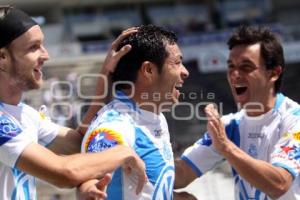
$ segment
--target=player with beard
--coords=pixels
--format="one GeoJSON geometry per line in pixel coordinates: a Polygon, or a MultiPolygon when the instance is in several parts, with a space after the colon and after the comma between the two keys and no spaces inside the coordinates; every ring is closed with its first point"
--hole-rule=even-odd
{"type": "MultiPolygon", "coordinates": [[[[60,187],[75,187],[81,185],[87,187],[84,182],[92,179],[106,177],[97,184],[102,189],[110,181],[110,177],[105,175],[121,165],[130,169],[138,176],[139,183],[136,191],[140,192],[146,180],[144,164],[132,149],[120,145],[105,152],[90,154],[80,154],[80,145],[85,127],[80,127],[77,131],[65,127],[61,127],[42,117],[40,113],[21,101],[23,92],[41,87],[43,82],[42,77],[42,66],[49,58],[48,52],[43,45],[44,37],[39,25],[21,10],[8,6],[0,6],[0,13],[0,200],[6,200],[10,199],[17,200],[23,200],[36,199],[36,177],[60,187]],[[63,157],[61,154],[69,155],[63,157]]],[[[112,72],[119,58],[130,50],[128,45],[119,51],[115,50],[119,42],[130,33],[136,32],[136,29],[130,29],[122,33],[112,45],[101,72],[106,75],[112,72]]],[[[99,108],[98,106],[90,106],[89,112],[83,122],[88,123],[99,108]]],[[[97,196],[103,198],[107,197],[104,191],[100,191],[96,194],[87,195],[81,198],[97,196]]],[[[104,85],[100,79],[96,94],[102,94],[104,85]]]]}

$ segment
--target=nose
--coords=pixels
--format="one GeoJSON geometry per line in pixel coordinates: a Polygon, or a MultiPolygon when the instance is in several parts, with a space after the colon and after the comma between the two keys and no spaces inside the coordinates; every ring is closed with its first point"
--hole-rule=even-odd
{"type": "Polygon", "coordinates": [[[41,52],[42,52],[41,56],[44,61],[51,59],[50,58],[49,54],[45,47],[42,45],[41,46],[41,52]]]}
{"type": "Polygon", "coordinates": [[[183,64],[182,63],[181,71],[181,75],[182,79],[186,79],[189,75],[189,72],[183,64]]]}
{"type": "Polygon", "coordinates": [[[240,77],[240,75],[241,75],[239,70],[237,69],[229,69],[228,74],[228,76],[232,79],[236,79],[240,77]]]}

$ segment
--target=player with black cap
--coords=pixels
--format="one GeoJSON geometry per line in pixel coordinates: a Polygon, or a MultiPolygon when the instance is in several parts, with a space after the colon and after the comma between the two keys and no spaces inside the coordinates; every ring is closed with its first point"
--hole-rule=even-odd
{"type": "MultiPolygon", "coordinates": [[[[44,36],[39,26],[34,20],[21,10],[8,6],[0,6],[0,200],[28,200],[36,199],[35,176],[57,186],[62,187],[75,187],[91,179],[103,177],[108,172],[113,171],[116,167],[123,165],[132,169],[139,177],[139,184],[137,192],[141,190],[146,178],[144,164],[130,148],[121,145],[106,152],[84,155],[86,154],[75,154],[67,156],[59,156],[62,154],[69,154],[79,152],[82,137],[80,129],[76,131],[65,127],[61,127],[51,122],[50,120],[42,118],[39,112],[27,105],[21,102],[23,92],[28,90],[41,88],[42,82],[42,67],[44,62],[49,59],[49,55],[43,44],[44,36]]],[[[121,34],[115,41],[110,50],[101,72],[106,75],[114,68],[115,64],[130,48],[126,47],[116,53],[115,48],[118,42],[131,33],[136,30],[130,29],[121,34]]],[[[109,177],[106,178],[99,182],[101,190],[109,181],[109,177]]],[[[91,106],[87,116],[92,116],[96,113],[95,107],[91,106]]],[[[99,190],[92,195],[98,195],[98,197],[105,197],[105,193],[99,190]]],[[[99,84],[96,93],[104,90],[103,85],[99,84]]],[[[87,117],[84,122],[89,122],[89,117],[87,117]]]]}

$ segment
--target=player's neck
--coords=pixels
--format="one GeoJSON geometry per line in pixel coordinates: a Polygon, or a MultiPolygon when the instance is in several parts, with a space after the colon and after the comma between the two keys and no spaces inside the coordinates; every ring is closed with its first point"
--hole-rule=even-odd
{"type": "Polygon", "coordinates": [[[132,89],[123,90],[124,93],[128,96],[129,96],[132,94],[133,94],[131,99],[142,109],[157,114],[160,112],[157,110],[159,107],[160,106],[156,105],[156,102],[151,101],[150,96],[149,98],[149,93],[145,92],[142,92],[145,90],[139,90],[138,86],[137,88],[136,86],[134,91],[130,90],[132,89]]]}
{"type": "Polygon", "coordinates": [[[268,112],[272,109],[274,108],[276,101],[276,94],[271,94],[264,99],[258,104],[249,104],[246,106],[244,106],[244,110],[245,109],[248,116],[255,117],[262,115],[268,112]]]}
{"type": "Polygon", "coordinates": [[[5,80],[5,78],[1,77],[0,78],[0,101],[7,104],[13,105],[17,105],[21,101],[22,95],[22,91],[17,87],[13,84],[10,82],[5,80]]]}

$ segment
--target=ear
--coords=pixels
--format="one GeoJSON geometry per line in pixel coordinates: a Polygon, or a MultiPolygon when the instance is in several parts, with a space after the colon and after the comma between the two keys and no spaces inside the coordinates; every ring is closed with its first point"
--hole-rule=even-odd
{"type": "Polygon", "coordinates": [[[278,80],[279,76],[281,75],[283,70],[281,66],[276,66],[274,69],[270,70],[270,80],[276,82],[274,81],[278,80]]]}
{"type": "Polygon", "coordinates": [[[144,79],[148,82],[149,82],[153,81],[156,76],[157,70],[156,65],[151,62],[147,61],[146,61],[142,63],[142,65],[140,69],[141,74],[143,78],[144,79]]]}
{"type": "Polygon", "coordinates": [[[3,70],[6,55],[5,54],[4,48],[0,48],[0,71],[4,71],[4,68],[3,70]]]}

